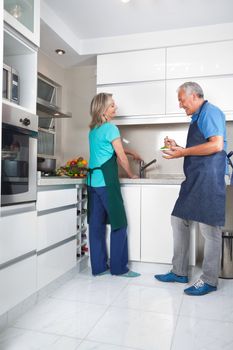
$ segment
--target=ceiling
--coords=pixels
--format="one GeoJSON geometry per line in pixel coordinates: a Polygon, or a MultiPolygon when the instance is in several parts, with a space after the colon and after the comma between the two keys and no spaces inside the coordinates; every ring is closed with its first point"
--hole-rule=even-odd
{"type": "Polygon", "coordinates": [[[168,30],[233,22],[233,0],[132,0],[126,4],[118,0],[41,0],[41,50],[62,67],[68,67],[85,63],[93,63],[93,55],[83,55],[82,48],[85,42],[98,40],[109,39],[113,40],[120,36],[133,35],[168,30]],[[53,51],[58,48],[62,48],[66,51],[66,55],[62,56],[58,56],[53,51]]]}

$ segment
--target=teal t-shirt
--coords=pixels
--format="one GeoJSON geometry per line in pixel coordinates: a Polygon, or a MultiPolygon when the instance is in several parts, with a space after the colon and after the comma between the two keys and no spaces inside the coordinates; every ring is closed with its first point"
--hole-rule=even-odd
{"type": "MultiPolygon", "coordinates": [[[[93,129],[89,132],[89,145],[90,155],[89,164],[89,168],[93,168],[101,166],[104,163],[111,158],[114,152],[114,149],[111,142],[120,137],[120,133],[118,128],[113,124],[106,122],[100,126],[93,129]]],[[[95,170],[91,176],[91,186],[96,187],[100,187],[105,186],[105,183],[102,171],[100,170],[95,170]]],[[[87,180],[87,184],[90,185],[90,175],[88,174],[87,180]]]]}

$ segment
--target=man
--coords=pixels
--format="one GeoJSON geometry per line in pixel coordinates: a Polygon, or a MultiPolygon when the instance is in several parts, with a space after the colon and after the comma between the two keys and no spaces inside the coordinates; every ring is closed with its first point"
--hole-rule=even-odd
{"type": "Polygon", "coordinates": [[[225,194],[226,146],[226,138],[225,117],[221,110],[204,99],[203,89],[197,83],[191,82],[187,82],[178,87],[178,97],[180,108],[184,109],[187,115],[191,116],[191,121],[188,132],[186,148],[179,147],[175,141],[166,137],[165,144],[170,149],[164,151],[164,157],[170,159],[184,157],[184,173],[186,177],[185,181],[181,185],[180,192],[171,216],[171,222],[173,230],[174,246],[174,254],[172,262],[173,266],[172,270],[166,274],[153,276],[158,280],[164,282],[171,282],[188,283],[188,277],[190,228],[194,220],[199,223],[199,229],[205,240],[203,266],[202,264],[203,273],[200,278],[191,286],[185,289],[184,292],[189,295],[203,295],[216,290],[217,286],[221,255],[221,230],[220,226],[224,226],[225,216],[225,194]]]}

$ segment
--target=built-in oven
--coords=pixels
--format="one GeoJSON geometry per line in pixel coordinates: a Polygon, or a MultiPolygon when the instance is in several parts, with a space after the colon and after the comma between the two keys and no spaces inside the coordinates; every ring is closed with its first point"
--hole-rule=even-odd
{"type": "Polygon", "coordinates": [[[2,158],[1,181],[1,206],[23,203],[26,203],[36,201],[37,189],[37,148],[38,126],[38,120],[37,116],[3,102],[2,111],[2,158]]]}

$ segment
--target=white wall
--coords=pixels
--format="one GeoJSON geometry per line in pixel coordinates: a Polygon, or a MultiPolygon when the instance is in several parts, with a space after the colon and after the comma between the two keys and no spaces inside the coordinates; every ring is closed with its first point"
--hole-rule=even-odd
{"type": "Polygon", "coordinates": [[[91,100],[96,93],[96,66],[81,66],[79,67],[73,68],[67,71],[66,78],[67,91],[69,104],[69,108],[72,112],[73,116],[70,120],[64,120],[62,133],[63,133],[62,145],[63,153],[63,161],[78,156],[82,156],[88,159],[89,158],[88,143],[88,135],[90,119],[89,109],[91,100]]]}

